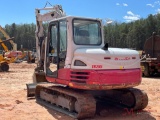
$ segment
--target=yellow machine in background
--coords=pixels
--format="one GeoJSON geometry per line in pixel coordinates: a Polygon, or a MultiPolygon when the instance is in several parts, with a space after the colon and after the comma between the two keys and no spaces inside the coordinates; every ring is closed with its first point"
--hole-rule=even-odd
{"type": "MultiPolygon", "coordinates": [[[[13,58],[11,57],[17,57],[17,59],[22,59],[26,57],[26,53],[25,53],[21,51],[17,51],[17,45],[18,44],[14,43],[13,38],[10,38],[10,37],[0,25],[0,31],[4,36],[7,40],[8,39],[12,47],[12,50],[8,50],[8,49],[4,44],[3,42],[1,45],[6,52],[5,55],[5,57],[13,58]]],[[[2,41],[1,39],[0,43],[2,41]]]]}
{"type": "Polygon", "coordinates": [[[6,33],[4,29],[0,26],[0,31],[4,36],[5,38],[10,40],[8,41],[10,42],[12,46],[14,51],[17,51],[17,44],[12,41],[14,40],[10,39],[10,36],[6,33]]]}
{"type": "Polygon", "coordinates": [[[17,44],[13,42],[13,38],[14,40],[13,36],[11,39],[10,37],[0,25],[0,31],[4,36],[4,37],[7,39],[2,41],[0,38],[0,45],[2,46],[3,50],[2,54],[0,54],[0,71],[8,71],[9,69],[9,64],[15,62],[20,55],[21,57],[21,53],[18,57],[17,51],[16,53],[17,49],[17,44]],[[9,42],[11,44],[12,48],[12,50],[9,50],[7,46],[6,47],[5,42],[9,42]],[[17,55],[14,55],[15,54],[17,55]]]}
{"type": "Polygon", "coordinates": [[[6,57],[5,58],[5,53],[10,52],[8,48],[4,43],[5,42],[10,40],[14,38],[9,38],[11,39],[6,39],[8,40],[2,41],[0,38],[0,44],[3,48],[3,51],[0,55],[0,72],[3,71],[8,71],[9,69],[9,65],[8,64],[12,63],[18,58],[14,57],[10,57],[12,58],[6,57]]]}
{"type": "Polygon", "coordinates": [[[36,59],[36,53],[33,49],[33,51],[27,51],[27,62],[30,63],[35,63],[36,59]]]}

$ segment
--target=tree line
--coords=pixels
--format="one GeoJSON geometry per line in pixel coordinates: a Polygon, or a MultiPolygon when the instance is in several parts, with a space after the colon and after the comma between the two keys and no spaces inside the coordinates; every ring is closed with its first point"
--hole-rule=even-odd
{"type": "MultiPolygon", "coordinates": [[[[17,45],[17,49],[20,50],[22,48],[30,50],[34,47],[35,47],[35,24],[31,23],[33,24],[18,24],[12,23],[14,24],[8,25],[9,24],[5,25],[4,29],[6,32],[10,37],[14,37],[14,40],[13,40],[17,45]]],[[[7,39],[1,34],[1,37],[0,38],[3,40],[7,39]]],[[[4,43],[8,46],[10,46],[8,42],[4,43]]]]}
{"type": "Polygon", "coordinates": [[[105,25],[104,28],[104,34],[105,42],[106,42],[112,47],[129,48],[140,50],[142,50],[145,42],[152,34],[154,32],[156,32],[156,34],[160,35],[160,14],[153,15],[151,14],[145,19],[143,19],[143,18],[133,22],[125,23],[121,23],[115,22],[111,24],[105,25]]]}
{"type": "MultiPolygon", "coordinates": [[[[104,35],[105,43],[108,43],[110,47],[129,48],[137,49],[138,50],[142,50],[145,42],[152,34],[153,32],[157,32],[155,33],[160,34],[160,14],[152,15],[151,13],[146,19],[142,19],[144,18],[138,20],[126,23],[119,23],[115,21],[113,23],[104,25],[104,35]]],[[[14,42],[17,43],[17,48],[18,50],[22,49],[31,50],[36,46],[35,35],[36,26],[34,23],[28,24],[16,24],[14,23],[10,25],[6,24],[4,28],[10,37],[14,37],[14,42]]],[[[5,40],[4,36],[0,33],[0,38],[3,40],[5,40]]],[[[47,28],[47,26],[45,23],[45,28],[47,28]]]]}

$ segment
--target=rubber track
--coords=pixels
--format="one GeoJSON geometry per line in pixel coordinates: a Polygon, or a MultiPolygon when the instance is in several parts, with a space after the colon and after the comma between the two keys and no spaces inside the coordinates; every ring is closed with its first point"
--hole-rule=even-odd
{"type": "Polygon", "coordinates": [[[105,101],[105,100],[109,102],[118,106],[127,108],[135,110],[141,110],[145,108],[148,104],[148,98],[147,94],[143,91],[136,88],[127,88],[129,89],[124,89],[114,90],[115,94],[117,92],[125,93],[125,96],[121,96],[121,94],[118,95],[116,94],[112,96],[109,96],[105,97],[103,101],[105,101]],[[126,102],[122,100],[127,100],[127,101],[131,98],[129,98],[128,94],[130,94],[132,96],[131,100],[132,99],[130,103],[124,103],[126,102]],[[130,105],[127,105],[128,104],[130,105]]]}
{"type": "Polygon", "coordinates": [[[107,103],[105,104],[110,104],[114,105],[118,107],[126,108],[136,110],[141,110],[145,108],[148,104],[148,98],[147,94],[143,91],[136,88],[129,88],[125,89],[121,89],[113,90],[110,92],[114,94],[108,95],[108,94],[105,96],[101,96],[100,98],[96,97],[96,100],[100,102],[107,103]]]}
{"type": "Polygon", "coordinates": [[[59,112],[61,112],[70,116],[74,118],[80,119],[85,118],[89,118],[94,116],[96,111],[96,102],[92,95],[81,92],[77,92],[73,89],[71,89],[59,86],[55,84],[40,84],[42,85],[37,85],[36,89],[35,93],[36,91],[36,98],[37,102],[46,106],[59,112]],[[64,109],[62,108],[64,107],[59,107],[53,104],[49,103],[45,101],[40,98],[40,93],[41,89],[45,89],[43,88],[48,89],[54,91],[56,91],[60,93],[65,94],[67,96],[75,98],[78,102],[80,107],[80,111],[79,113],[68,111],[70,110],[64,109]]]}
{"type": "Polygon", "coordinates": [[[148,104],[148,98],[147,94],[143,91],[135,88],[130,88],[129,91],[134,95],[135,99],[135,106],[134,104],[133,110],[141,110],[145,108],[148,104]]]}

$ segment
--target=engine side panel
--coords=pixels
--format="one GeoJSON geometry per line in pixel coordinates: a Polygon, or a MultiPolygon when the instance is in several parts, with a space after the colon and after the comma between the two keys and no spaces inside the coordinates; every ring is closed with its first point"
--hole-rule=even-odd
{"type": "Polygon", "coordinates": [[[64,69],[60,69],[58,72],[58,78],[55,78],[47,76],[46,79],[50,82],[52,82],[69,86],[70,87],[80,89],[85,89],[104,90],[116,88],[122,88],[133,87],[139,85],[141,82],[141,70],[139,69],[120,70],[82,70],[64,69]]]}

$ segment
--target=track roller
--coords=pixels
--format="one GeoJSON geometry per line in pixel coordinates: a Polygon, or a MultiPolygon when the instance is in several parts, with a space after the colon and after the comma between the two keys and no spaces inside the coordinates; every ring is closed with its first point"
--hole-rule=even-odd
{"type": "Polygon", "coordinates": [[[80,92],[73,89],[72,89],[67,88],[54,85],[56,86],[41,85],[37,85],[36,90],[36,98],[37,102],[46,106],[50,108],[68,115],[74,118],[79,119],[85,118],[89,118],[94,116],[96,111],[96,102],[95,100],[91,94],[83,93],[83,91],[80,92]]]}

